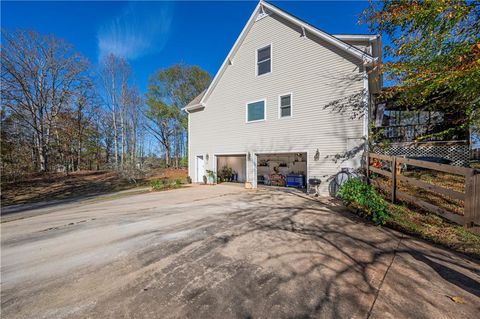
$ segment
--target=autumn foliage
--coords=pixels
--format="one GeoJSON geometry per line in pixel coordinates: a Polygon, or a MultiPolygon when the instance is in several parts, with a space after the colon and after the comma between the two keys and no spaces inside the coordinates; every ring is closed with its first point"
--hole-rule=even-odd
{"type": "Polygon", "coordinates": [[[405,105],[421,105],[427,109],[444,111],[461,110],[465,115],[465,126],[478,125],[480,116],[478,110],[480,103],[480,3],[476,1],[452,0],[395,0],[371,1],[369,8],[363,12],[363,22],[367,23],[371,31],[384,35],[385,51],[385,62],[379,65],[394,88],[385,92],[386,98],[393,96],[405,105]]]}

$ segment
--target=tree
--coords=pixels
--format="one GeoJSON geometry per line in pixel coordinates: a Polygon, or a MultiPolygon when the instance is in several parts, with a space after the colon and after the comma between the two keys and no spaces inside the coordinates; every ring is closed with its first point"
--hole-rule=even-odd
{"type": "Polygon", "coordinates": [[[107,106],[111,113],[113,129],[113,137],[114,165],[115,169],[119,169],[119,145],[118,147],[119,134],[122,140],[120,144],[121,148],[121,163],[123,167],[124,141],[124,118],[123,120],[125,106],[124,95],[124,91],[126,90],[128,78],[131,71],[129,66],[125,59],[117,57],[113,54],[110,54],[101,61],[100,72],[100,76],[105,94],[105,101],[107,106]],[[120,125],[120,134],[119,131],[119,123],[120,125]]]}
{"type": "Polygon", "coordinates": [[[42,36],[33,31],[20,30],[11,32],[2,29],[3,46],[1,53],[1,91],[2,103],[9,115],[14,117],[31,135],[32,145],[32,153],[35,157],[35,166],[38,171],[44,172],[49,170],[49,159],[51,143],[56,129],[58,117],[70,103],[77,89],[82,86],[85,81],[85,72],[88,66],[87,61],[68,44],[52,36],[42,36]]]}
{"type": "Polygon", "coordinates": [[[1,153],[2,177],[11,180],[15,180],[22,175],[35,171],[43,172],[54,169],[68,173],[75,170],[108,168],[113,157],[115,166],[128,175],[132,168],[137,166],[139,154],[144,154],[143,140],[144,104],[138,89],[129,84],[130,69],[126,61],[111,55],[102,61],[101,72],[103,95],[99,94],[94,75],[89,68],[88,62],[69,45],[63,41],[52,36],[44,36],[32,31],[20,30],[13,32],[2,30],[1,73],[1,153]]]}
{"type": "Polygon", "coordinates": [[[478,127],[480,114],[477,110],[480,104],[480,6],[478,1],[454,0],[384,0],[377,2],[372,2],[363,16],[371,31],[387,36],[392,45],[385,46],[385,52],[388,62],[378,66],[383,69],[388,78],[394,85],[391,89],[383,92],[382,98],[395,97],[399,104],[408,105],[422,105],[423,110],[451,112],[463,111],[465,117],[464,128],[474,124],[478,127]]]}
{"type": "Polygon", "coordinates": [[[179,63],[168,68],[159,70],[153,75],[149,79],[148,91],[146,95],[146,103],[148,107],[146,114],[148,121],[147,126],[162,146],[166,163],[169,167],[172,152],[174,161],[175,167],[179,167],[179,161],[182,155],[185,154],[186,137],[186,131],[188,124],[188,118],[181,108],[185,106],[206,88],[210,81],[210,75],[205,71],[196,66],[186,66],[179,63]]]}

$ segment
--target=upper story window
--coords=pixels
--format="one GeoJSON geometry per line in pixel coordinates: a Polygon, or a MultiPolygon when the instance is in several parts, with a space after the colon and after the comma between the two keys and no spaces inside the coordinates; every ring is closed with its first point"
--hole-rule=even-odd
{"type": "Polygon", "coordinates": [[[266,115],[265,104],[265,100],[261,100],[253,102],[247,104],[246,117],[246,121],[248,122],[252,122],[261,121],[265,120],[266,115]]]}
{"type": "Polygon", "coordinates": [[[257,76],[269,73],[271,72],[271,45],[268,45],[268,46],[261,48],[257,50],[257,76]]]}
{"type": "Polygon", "coordinates": [[[289,117],[292,115],[292,94],[288,94],[284,95],[281,95],[279,98],[279,116],[280,118],[289,117]]]}

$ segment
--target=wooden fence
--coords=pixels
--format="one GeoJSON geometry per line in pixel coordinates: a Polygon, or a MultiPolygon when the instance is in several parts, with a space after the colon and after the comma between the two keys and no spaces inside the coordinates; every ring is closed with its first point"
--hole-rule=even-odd
{"type": "Polygon", "coordinates": [[[480,148],[475,148],[477,149],[472,149],[470,152],[470,159],[475,160],[480,160],[480,148]]]}
{"type": "Polygon", "coordinates": [[[480,172],[474,169],[430,162],[394,156],[390,156],[372,153],[367,153],[367,180],[375,186],[383,188],[391,193],[391,200],[393,203],[399,200],[411,203],[429,211],[437,214],[453,222],[469,227],[476,225],[480,225],[480,172]],[[454,190],[429,183],[416,178],[408,177],[401,174],[401,166],[409,168],[412,166],[451,174],[465,176],[464,192],[454,190]],[[399,190],[399,181],[403,182],[409,186],[417,187],[432,192],[444,195],[451,198],[464,202],[464,215],[457,214],[432,204],[423,199],[399,190]],[[386,177],[391,180],[391,189],[389,190],[384,186],[371,178],[372,172],[386,177]],[[386,166],[390,171],[378,167],[372,166],[372,160],[376,160],[377,163],[386,162],[390,164],[386,166]]]}

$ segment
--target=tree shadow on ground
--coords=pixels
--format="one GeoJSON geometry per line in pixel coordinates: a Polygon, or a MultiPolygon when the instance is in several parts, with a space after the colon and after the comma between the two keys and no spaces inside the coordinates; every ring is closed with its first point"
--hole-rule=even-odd
{"type": "MultiPolygon", "coordinates": [[[[166,288],[176,301],[168,301],[180,307],[176,315],[184,317],[205,317],[216,318],[227,317],[246,318],[253,317],[300,318],[323,317],[327,318],[364,317],[371,313],[388,269],[392,266],[395,256],[413,256],[405,266],[414,276],[395,274],[401,281],[396,288],[400,296],[420,300],[427,298],[425,291],[415,290],[424,283],[425,278],[442,279],[474,297],[478,297],[478,282],[473,277],[478,265],[459,262],[452,253],[442,257],[443,251],[409,248],[400,243],[406,239],[394,231],[377,227],[346,211],[344,207],[330,200],[318,201],[287,189],[250,192],[231,205],[232,211],[220,217],[202,219],[184,226],[188,228],[211,224],[203,237],[188,245],[180,252],[177,262],[158,273],[154,284],[160,290],[166,288]],[[175,287],[167,287],[164,282],[175,282],[175,287]]],[[[406,308],[401,311],[403,317],[419,317],[417,308],[406,308]]],[[[433,301],[427,300],[427,304],[443,309],[433,301]]],[[[212,209],[212,203],[204,204],[204,209],[212,209]]],[[[217,208],[226,208],[224,203],[219,203],[217,208]]]]}

